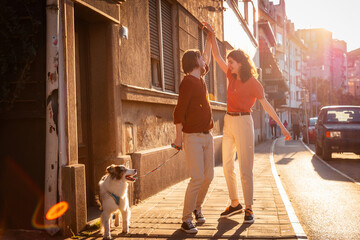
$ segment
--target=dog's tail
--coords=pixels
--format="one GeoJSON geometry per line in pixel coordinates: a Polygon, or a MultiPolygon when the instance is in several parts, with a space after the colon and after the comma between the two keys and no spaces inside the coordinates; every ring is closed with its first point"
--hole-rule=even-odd
{"type": "Polygon", "coordinates": [[[101,200],[101,197],[99,195],[95,195],[95,200],[100,210],[103,211],[101,200]]]}

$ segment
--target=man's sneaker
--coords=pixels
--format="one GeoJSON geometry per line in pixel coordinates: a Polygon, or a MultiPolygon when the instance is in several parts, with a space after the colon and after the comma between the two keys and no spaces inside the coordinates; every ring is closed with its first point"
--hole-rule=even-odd
{"type": "Polygon", "coordinates": [[[193,212],[195,216],[196,222],[199,223],[205,223],[206,220],[201,211],[195,210],[193,211],[195,212],[193,212]]]}
{"type": "Polygon", "coordinates": [[[187,233],[191,233],[194,234],[198,232],[198,230],[193,224],[191,220],[186,220],[188,221],[183,222],[181,226],[181,230],[182,230],[187,233]]]}
{"type": "Polygon", "coordinates": [[[221,213],[220,217],[223,218],[229,217],[235,214],[241,213],[242,212],[242,208],[241,204],[237,204],[239,205],[235,207],[232,207],[230,204],[229,208],[228,206],[225,211],[221,213]]]}
{"type": "Polygon", "coordinates": [[[245,211],[244,222],[247,223],[253,223],[254,221],[254,214],[252,210],[250,209],[246,209],[245,211]]]}

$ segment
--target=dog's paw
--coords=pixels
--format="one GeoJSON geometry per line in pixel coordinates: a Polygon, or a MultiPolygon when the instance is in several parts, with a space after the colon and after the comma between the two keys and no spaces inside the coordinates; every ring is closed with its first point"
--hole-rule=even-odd
{"type": "Polygon", "coordinates": [[[111,236],[105,236],[104,235],[103,240],[111,240],[112,239],[111,236]]]}

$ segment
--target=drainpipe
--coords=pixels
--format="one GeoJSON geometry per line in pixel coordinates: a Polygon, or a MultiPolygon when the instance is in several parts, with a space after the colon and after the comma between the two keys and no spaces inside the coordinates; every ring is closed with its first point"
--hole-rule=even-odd
{"type": "MultiPolygon", "coordinates": [[[[44,203],[44,213],[46,214],[50,208],[58,202],[58,181],[59,165],[58,124],[58,99],[59,91],[58,93],[59,82],[58,84],[59,76],[59,49],[58,45],[59,27],[59,0],[47,0],[46,3],[46,80],[46,140],[45,163],[45,180],[44,203]]],[[[45,227],[49,234],[53,235],[59,231],[59,227],[57,225],[57,219],[51,220],[44,219],[45,227]]]]}
{"type": "MultiPolygon", "coordinates": [[[[59,52],[59,97],[59,115],[58,119],[59,125],[59,135],[58,133],[59,141],[59,164],[58,187],[59,201],[63,201],[62,186],[62,168],[68,164],[67,151],[66,147],[67,139],[65,132],[65,108],[67,100],[66,99],[66,89],[64,73],[65,73],[64,54],[64,33],[63,35],[64,29],[64,21],[63,15],[59,13],[59,48],[58,46],[59,52]]],[[[58,218],[58,224],[62,231],[65,231],[65,221],[63,217],[58,218]]],[[[64,13],[63,3],[61,2],[59,6],[60,10],[59,9],[60,13],[64,13]]]]}

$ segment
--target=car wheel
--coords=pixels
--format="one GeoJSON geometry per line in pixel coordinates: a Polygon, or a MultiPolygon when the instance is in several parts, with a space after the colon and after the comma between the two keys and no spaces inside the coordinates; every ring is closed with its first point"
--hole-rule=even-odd
{"type": "Polygon", "coordinates": [[[316,140],[315,143],[315,151],[316,155],[317,155],[321,157],[322,153],[322,149],[320,148],[319,144],[317,144],[316,140]]]}
{"type": "Polygon", "coordinates": [[[333,153],[326,148],[326,145],[323,144],[322,153],[322,159],[328,161],[326,160],[330,160],[332,156],[330,155],[333,153]]]}

